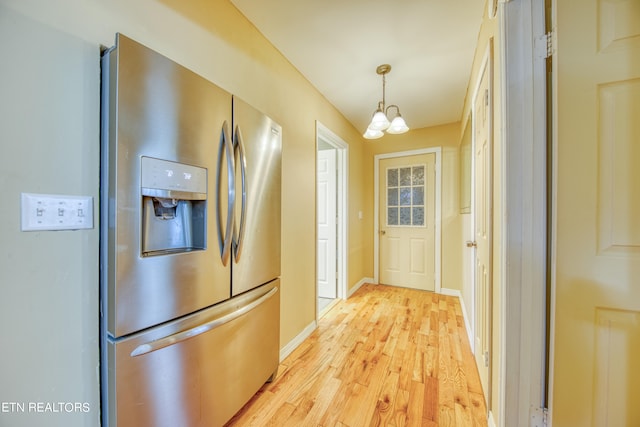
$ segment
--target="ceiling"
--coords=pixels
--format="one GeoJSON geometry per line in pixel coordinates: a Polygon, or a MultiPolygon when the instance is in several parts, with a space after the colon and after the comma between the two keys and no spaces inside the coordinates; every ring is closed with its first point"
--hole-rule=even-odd
{"type": "Polygon", "coordinates": [[[388,63],[393,67],[386,77],[386,105],[397,104],[409,127],[414,129],[459,121],[461,117],[464,100],[485,5],[484,0],[275,0],[266,1],[245,0],[230,0],[344,116],[360,131],[364,132],[378,103],[382,98],[382,77],[376,73],[377,65],[388,63]]]}

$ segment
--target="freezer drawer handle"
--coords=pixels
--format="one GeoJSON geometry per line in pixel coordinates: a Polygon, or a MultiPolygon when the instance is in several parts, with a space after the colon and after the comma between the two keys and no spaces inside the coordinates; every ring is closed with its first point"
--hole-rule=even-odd
{"type": "Polygon", "coordinates": [[[140,345],[133,350],[131,354],[132,357],[139,356],[170,346],[212,330],[229,322],[247,313],[265,302],[277,293],[279,287],[275,287],[254,301],[242,307],[235,311],[218,318],[212,320],[206,323],[187,330],[183,331],[140,345]]]}

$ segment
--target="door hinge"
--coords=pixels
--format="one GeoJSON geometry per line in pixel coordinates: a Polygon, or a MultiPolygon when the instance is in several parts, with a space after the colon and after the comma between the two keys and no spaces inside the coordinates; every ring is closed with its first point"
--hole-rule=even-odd
{"type": "Polygon", "coordinates": [[[483,355],[484,362],[484,366],[487,367],[489,367],[489,352],[487,351],[485,351],[483,355]]]}
{"type": "Polygon", "coordinates": [[[548,424],[548,412],[547,408],[536,407],[532,407],[531,410],[530,427],[546,427],[548,424]]]}
{"type": "Polygon", "coordinates": [[[534,43],[534,48],[536,58],[546,59],[551,57],[555,52],[555,31],[550,31],[535,38],[534,43]]]}

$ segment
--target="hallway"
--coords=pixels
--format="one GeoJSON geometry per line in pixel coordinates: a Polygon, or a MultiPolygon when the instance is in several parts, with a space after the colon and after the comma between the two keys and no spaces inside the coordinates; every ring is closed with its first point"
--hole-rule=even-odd
{"type": "Polygon", "coordinates": [[[317,330],[281,363],[276,379],[263,387],[226,426],[385,426],[486,426],[486,408],[475,363],[470,349],[458,298],[409,289],[365,284],[348,300],[339,302],[320,319],[317,330]]]}

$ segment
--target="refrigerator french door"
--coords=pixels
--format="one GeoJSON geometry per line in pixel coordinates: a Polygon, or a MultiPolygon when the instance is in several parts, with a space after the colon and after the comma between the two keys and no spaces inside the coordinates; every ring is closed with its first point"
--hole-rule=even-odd
{"type": "Polygon", "coordinates": [[[278,369],[279,340],[281,128],[269,118],[207,80],[119,33],[114,47],[105,52],[102,59],[101,236],[101,367],[103,426],[222,426],[278,369]]]}

